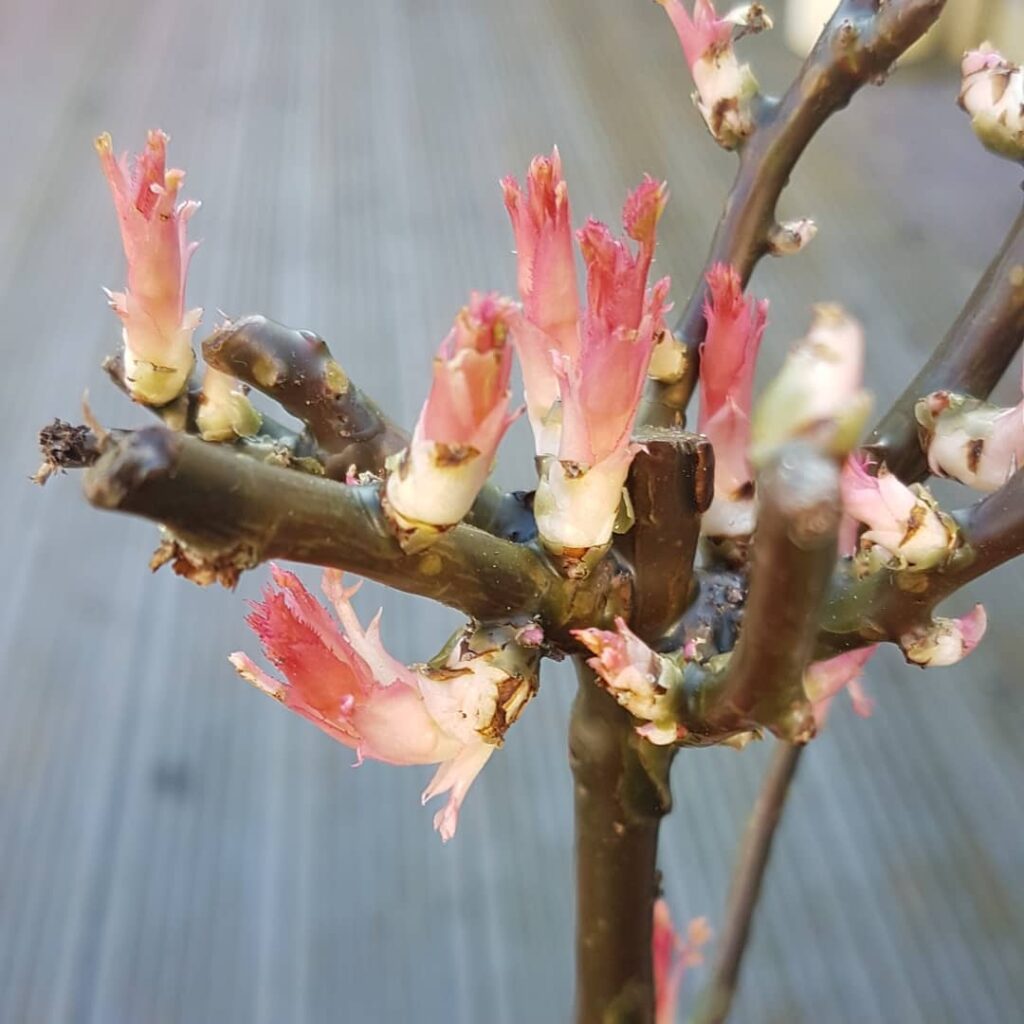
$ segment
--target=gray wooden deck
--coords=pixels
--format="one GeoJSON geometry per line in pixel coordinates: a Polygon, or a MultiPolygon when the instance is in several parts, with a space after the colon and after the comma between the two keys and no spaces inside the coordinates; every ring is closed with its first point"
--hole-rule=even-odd
{"type": "MultiPolygon", "coordinates": [[[[578,213],[615,217],[626,188],[646,170],[671,181],[658,268],[676,277],[678,301],[694,279],[733,168],[689,111],[687,74],[664,15],[642,0],[185,0],[159,4],[0,0],[0,101],[7,144],[0,171],[0,278],[4,357],[0,430],[7,440],[0,533],[6,598],[0,618],[0,1019],[7,1024],[168,1024],[565,1021],[570,1003],[571,820],[563,734],[571,683],[558,671],[471,792],[456,841],[443,849],[417,799],[427,771],[349,767],[349,754],[237,681],[225,654],[252,643],[241,618],[264,573],[251,574],[234,594],[197,588],[145,568],[155,533],[148,525],[90,512],[70,478],[32,489],[33,432],[56,413],[74,419],[84,384],[107,422],[138,423],[142,414],[112,393],[96,366],[118,337],[99,288],[123,281],[115,224],[90,142],[101,128],[133,147],[147,126],[162,125],[203,209],[193,223],[204,243],[193,264],[189,298],[213,311],[259,311],[324,333],[359,382],[409,422],[421,402],[428,357],[470,288],[515,287],[510,235],[496,180],[558,141],[578,213]]],[[[871,669],[877,714],[865,723],[841,707],[798,779],[754,937],[736,1021],[1000,1024],[1021,1019],[1024,1005],[1024,787],[1020,638],[1024,572],[1016,565],[987,582],[991,635],[964,667],[921,675],[887,652],[871,669]]],[[[814,146],[785,199],[788,214],[817,216],[823,231],[804,257],[763,267],[754,284],[773,299],[766,368],[803,327],[812,300],[840,299],[864,319],[870,337],[870,375],[883,404],[949,323],[1019,203],[1018,172],[981,153],[953,104],[954,72],[914,68],[857,100],[814,146]]],[[[719,918],[730,856],[768,750],[684,754],[677,763],[678,809],[665,828],[665,887],[677,915],[719,918]]],[[[387,596],[384,635],[404,658],[429,656],[455,620],[442,608],[387,596]]],[[[774,42],[748,46],[768,87],[783,85],[795,64],[774,42]]],[[[518,428],[499,473],[506,484],[528,485],[527,431],[518,428]]],[[[360,606],[370,612],[383,595],[367,586],[360,606]]]]}

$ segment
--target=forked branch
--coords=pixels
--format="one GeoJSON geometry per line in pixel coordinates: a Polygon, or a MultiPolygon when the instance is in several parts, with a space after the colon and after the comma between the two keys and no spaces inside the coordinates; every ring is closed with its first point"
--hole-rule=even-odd
{"type": "Polygon", "coordinates": [[[898,57],[929,29],[945,7],[946,0],[841,0],[791,86],[781,99],[763,98],[757,112],[755,129],[740,150],[740,166],[717,227],[701,277],[676,326],[691,356],[690,371],[685,381],[668,385],[649,381],[646,411],[649,421],[665,425],[681,422],[696,380],[696,367],[705,330],[706,272],[716,263],[732,264],[745,285],[759,260],[771,250],[778,201],[807,145],[832,114],[846,106],[861,87],[885,77],[898,57]]]}

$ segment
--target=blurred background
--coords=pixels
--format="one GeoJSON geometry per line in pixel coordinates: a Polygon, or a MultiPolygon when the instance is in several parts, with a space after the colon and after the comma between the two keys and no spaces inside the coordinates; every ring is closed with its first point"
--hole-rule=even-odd
{"type": "MultiPolygon", "coordinates": [[[[33,488],[35,431],[56,416],[78,420],[83,389],[106,424],[143,425],[147,415],[114,392],[97,366],[120,338],[99,286],[124,283],[116,222],[91,144],[99,130],[112,131],[116,148],[138,149],[149,126],[169,131],[172,163],[187,169],[186,194],[204,201],[191,232],[203,241],[190,272],[189,303],[236,315],[253,310],[324,335],[355,380],[409,425],[424,397],[430,357],[471,288],[515,290],[511,235],[497,182],[558,142],[579,223],[589,212],[616,223],[625,192],[647,171],[671,184],[656,272],[672,274],[679,305],[695,281],[734,168],[690,108],[688,71],[665,13],[644,0],[190,0],[159,4],[0,0],[0,104],[8,147],[0,166],[0,260],[5,358],[0,416],[5,444],[0,539],[6,583],[0,628],[0,1014],[5,1024],[205,1024],[209,1022],[562,1022],[570,1015],[572,950],[571,799],[564,738],[571,674],[550,665],[540,695],[472,789],[454,842],[442,847],[418,798],[430,769],[350,768],[352,754],[238,681],[225,658],[240,647],[258,653],[242,619],[267,570],[246,574],[236,593],[200,588],[145,566],[158,537],[152,525],[90,511],[71,475],[33,488]]],[[[984,595],[992,624],[983,646],[962,666],[921,674],[885,650],[868,672],[877,712],[863,721],[841,700],[796,781],[751,941],[737,1022],[1007,1022],[1024,1003],[1024,840],[1020,631],[1024,566],[1018,562],[949,603],[957,615],[984,595]]],[[[983,153],[958,109],[954,53],[1020,14],[1020,4],[952,2],[945,34],[880,90],[869,88],[815,140],[783,199],[783,215],[815,217],[821,233],[804,255],[762,265],[751,287],[772,300],[762,378],[805,327],[812,301],[839,300],[866,324],[870,380],[880,408],[892,399],[951,322],[1020,206],[1020,170],[983,153]]],[[[732,854],[770,748],[767,742],[746,749],[685,752],[675,763],[676,810],[664,827],[664,888],[678,921],[700,914],[719,924],[732,854]]],[[[385,641],[405,660],[429,658],[459,621],[447,610],[366,585],[357,603],[366,616],[383,603],[385,641]]],[[[767,90],[783,89],[796,70],[800,17],[820,25],[827,13],[807,2],[776,33],[741,44],[767,90]]],[[[532,471],[529,431],[521,421],[503,449],[500,482],[529,488],[532,471]]],[[[942,488],[954,506],[971,499],[956,487],[942,488]]],[[[704,978],[699,968],[685,982],[689,998],[704,978]]],[[[1016,401],[1016,371],[1001,396],[1016,401]]]]}

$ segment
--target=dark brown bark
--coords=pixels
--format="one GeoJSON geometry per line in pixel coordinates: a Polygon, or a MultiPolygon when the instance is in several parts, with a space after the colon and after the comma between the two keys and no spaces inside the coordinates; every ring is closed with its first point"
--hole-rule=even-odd
{"type": "Polygon", "coordinates": [[[656,860],[659,823],[672,807],[668,779],[673,749],[655,747],[636,736],[630,717],[594,681],[593,674],[582,660],[577,661],[579,685],[570,720],[569,753],[574,778],[577,898],[576,1023],[585,1024],[654,1024],[654,994],[651,952],[654,902],[658,894],[656,860]]]}
{"type": "Polygon", "coordinates": [[[921,370],[871,432],[865,447],[906,483],[923,479],[928,475],[926,454],[920,443],[915,407],[918,400],[935,391],[946,390],[982,399],[987,398],[1006,370],[1024,339],[1024,213],[1023,209],[1010,230],[1001,248],[976,286],[959,316],[921,370]]]}
{"type": "Polygon", "coordinates": [[[701,513],[709,506],[713,494],[714,464],[711,444],[705,437],[659,428],[642,428],[634,438],[645,447],[633,460],[627,484],[635,518],[633,528],[620,539],[619,550],[632,562],[635,579],[635,596],[631,624],[634,631],[650,643],[656,643],[678,620],[690,602],[694,558],[699,537],[701,513]]]}

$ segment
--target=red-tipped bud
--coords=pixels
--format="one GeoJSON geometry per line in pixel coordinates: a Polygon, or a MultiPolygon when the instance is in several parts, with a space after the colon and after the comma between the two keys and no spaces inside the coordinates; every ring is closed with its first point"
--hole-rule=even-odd
{"type": "Polygon", "coordinates": [[[165,169],[167,136],[161,131],[150,131],[144,151],[137,156],[131,169],[126,155],[115,159],[109,134],[100,135],[95,143],[117,212],[127,264],[128,283],[125,292],[108,292],[109,300],[123,324],[125,379],[129,392],[137,401],[156,406],[171,402],[184,390],[193,364],[192,336],[201,316],[201,309],[185,310],[185,285],[188,262],[197,244],[186,241],[186,224],[200,204],[193,202],[176,203],[185,172],[165,169]]]}
{"type": "Polygon", "coordinates": [[[395,458],[386,491],[390,507],[406,525],[422,524],[433,527],[446,527],[458,522],[467,513],[490,472],[500,440],[514,417],[508,414],[509,382],[511,367],[510,330],[518,311],[512,302],[496,294],[473,294],[469,305],[460,312],[435,361],[432,385],[408,448],[395,458]]]}

